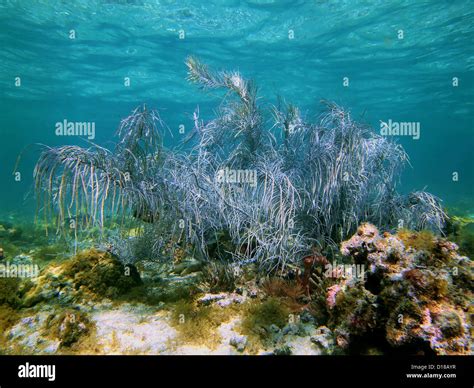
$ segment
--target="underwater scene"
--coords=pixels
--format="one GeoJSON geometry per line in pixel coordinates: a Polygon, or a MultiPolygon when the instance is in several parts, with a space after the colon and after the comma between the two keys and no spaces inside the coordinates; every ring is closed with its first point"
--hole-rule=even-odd
{"type": "Polygon", "coordinates": [[[473,170],[474,68],[474,3],[470,1],[255,0],[189,1],[161,0],[1,0],[0,5],[0,179],[0,355],[473,355],[474,174],[473,170]]]}

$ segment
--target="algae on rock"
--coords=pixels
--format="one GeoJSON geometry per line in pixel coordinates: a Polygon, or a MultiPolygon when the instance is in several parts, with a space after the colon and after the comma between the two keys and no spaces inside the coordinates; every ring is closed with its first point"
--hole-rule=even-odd
{"type": "MultiPolygon", "coordinates": [[[[366,335],[380,335],[392,348],[403,348],[413,352],[421,350],[438,354],[470,354],[471,334],[472,329],[469,317],[472,313],[473,285],[472,260],[458,254],[456,245],[438,237],[423,235],[421,244],[415,244],[419,251],[412,245],[407,249],[400,238],[386,233],[382,237],[374,225],[362,224],[354,236],[341,244],[341,252],[357,262],[365,265],[367,273],[364,281],[358,281],[353,278],[336,280],[334,286],[330,287],[327,295],[330,324],[336,334],[336,343],[342,348],[349,348],[366,335]]],[[[409,245],[421,237],[415,236],[408,239],[409,245]]],[[[402,233],[404,239],[407,232],[402,233]]]]}

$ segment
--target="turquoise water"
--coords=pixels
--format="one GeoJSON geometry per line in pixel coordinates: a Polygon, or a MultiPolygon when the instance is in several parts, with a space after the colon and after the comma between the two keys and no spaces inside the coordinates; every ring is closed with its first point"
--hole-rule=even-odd
{"type": "Polygon", "coordinates": [[[96,143],[109,147],[120,120],[141,102],[158,109],[175,137],[167,139],[168,144],[179,142],[179,125],[191,130],[193,110],[199,105],[202,118],[210,118],[221,97],[221,93],[202,93],[186,81],[185,57],[192,54],[215,68],[237,70],[258,82],[262,104],[276,103],[277,94],[299,106],[309,120],[321,111],[320,99],[336,101],[379,131],[380,121],[415,122],[421,124],[420,140],[405,136],[397,138],[410,156],[411,164],[402,177],[401,191],[425,189],[442,198],[446,204],[459,205],[472,212],[474,179],[472,156],[474,105],[474,1],[227,1],[60,1],[2,0],[0,4],[0,132],[1,136],[0,171],[1,186],[0,201],[2,210],[30,210],[36,205],[31,194],[33,165],[39,153],[29,148],[20,166],[22,177],[18,183],[12,174],[17,156],[27,144],[40,143],[51,145],[70,144],[88,145],[83,139],[55,136],[55,123],[64,121],[96,122],[96,143]],[[459,173],[458,182],[452,179],[453,172],[459,173]],[[126,76],[131,86],[124,85],[126,76]]]}

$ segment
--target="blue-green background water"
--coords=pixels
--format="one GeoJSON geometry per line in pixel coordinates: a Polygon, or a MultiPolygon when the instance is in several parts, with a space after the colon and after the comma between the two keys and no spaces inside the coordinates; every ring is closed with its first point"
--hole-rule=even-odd
{"type": "Polygon", "coordinates": [[[25,198],[32,185],[31,175],[38,152],[28,151],[20,167],[24,179],[15,183],[12,173],[16,158],[25,145],[37,142],[52,145],[76,143],[87,145],[82,139],[55,136],[55,123],[63,120],[96,122],[96,143],[110,147],[118,122],[140,103],[157,108],[175,136],[170,142],[178,142],[178,125],[192,126],[191,115],[198,104],[203,118],[209,118],[222,93],[202,93],[186,82],[185,58],[192,53],[213,67],[238,70],[259,84],[262,104],[275,103],[277,94],[298,105],[309,120],[319,112],[321,98],[332,100],[351,109],[354,117],[361,116],[378,131],[380,120],[421,122],[421,139],[399,138],[410,157],[412,167],[404,170],[401,191],[425,188],[445,200],[447,204],[459,204],[472,211],[474,180],[473,164],[474,68],[474,1],[278,1],[264,0],[242,1],[97,0],[93,1],[1,0],[0,5],[0,210],[31,210],[35,204],[32,196],[25,198]],[[130,77],[131,87],[124,87],[124,77],[130,77]],[[459,181],[452,182],[453,171],[459,172],[459,181]],[[349,77],[349,87],[343,87],[343,77],[349,77]],[[15,77],[21,77],[21,87],[15,86],[15,77]],[[453,77],[459,78],[459,86],[453,87],[453,77]],[[76,38],[70,39],[70,30],[75,30],[76,38]],[[185,38],[179,39],[179,30],[184,30],[185,38]],[[289,30],[293,31],[295,39],[289,39],[289,30]],[[400,29],[404,36],[399,40],[400,29]]]}

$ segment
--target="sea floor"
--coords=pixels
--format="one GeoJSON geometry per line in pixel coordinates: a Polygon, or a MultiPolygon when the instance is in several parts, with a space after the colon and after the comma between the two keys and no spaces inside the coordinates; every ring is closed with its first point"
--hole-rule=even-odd
{"type": "MultiPolygon", "coordinates": [[[[245,354],[245,337],[235,330],[240,321],[238,317],[232,318],[215,328],[216,334],[220,336],[220,341],[211,345],[194,343],[190,344],[182,343],[179,338],[179,333],[170,322],[170,314],[164,311],[155,311],[145,305],[125,303],[117,306],[102,305],[95,308],[90,314],[91,323],[96,327],[94,333],[81,339],[80,344],[71,349],[65,350],[60,350],[60,341],[41,334],[41,330],[51,312],[46,309],[40,312],[35,312],[31,315],[26,314],[20,321],[9,330],[8,337],[10,344],[4,351],[18,351],[23,354],[70,354],[125,355],[232,355],[245,354]]],[[[311,327],[305,335],[287,337],[287,346],[291,347],[293,355],[318,355],[323,353],[320,347],[312,342],[312,336],[319,334],[316,329],[311,327]]],[[[262,349],[251,354],[273,354],[274,348],[262,349]]]]}
{"type": "MultiPolygon", "coordinates": [[[[315,326],[311,318],[305,323],[271,326],[272,340],[265,345],[259,340],[250,340],[248,335],[242,334],[241,324],[247,307],[258,303],[264,297],[258,290],[250,296],[245,290],[239,292],[199,293],[182,298],[184,293],[190,293],[197,277],[195,271],[185,275],[170,274],[169,278],[161,278],[159,284],[148,283],[134,289],[128,294],[110,298],[103,297],[84,287],[69,287],[69,282],[82,281],[81,279],[70,279],[67,267],[69,263],[65,261],[49,264],[23,295],[24,307],[14,309],[15,319],[3,332],[2,352],[8,354],[179,354],[188,355],[195,354],[212,355],[269,354],[290,349],[292,354],[318,355],[324,353],[323,345],[330,346],[330,340],[327,336],[328,328],[315,326]],[[147,303],[139,302],[144,291],[147,295],[147,303]]],[[[148,263],[149,274],[141,273],[142,279],[153,273],[152,263],[148,263]]],[[[191,259],[188,265],[196,265],[191,259]]]]}
{"type": "Polygon", "coordinates": [[[81,241],[76,254],[70,252],[70,247],[58,242],[31,224],[21,223],[12,218],[0,223],[0,238],[3,255],[0,265],[38,267],[38,277],[0,277],[0,354],[144,354],[261,355],[382,354],[393,351],[410,354],[472,354],[472,278],[472,263],[463,249],[472,249],[474,218],[464,215],[457,218],[463,229],[452,237],[463,237],[455,244],[430,234],[402,231],[395,235],[380,233],[370,224],[362,225],[356,234],[340,246],[347,260],[362,249],[372,246],[367,253],[367,267],[388,275],[383,283],[386,291],[374,291],[373,287],[352,283],[351,279],[338,279],[331,283],[322,283],[309,294],[302,290],[298,281],[261,276],[251,266],[227,283],[216,268],[185,255],[166,263],[145,260],[129,265],[121,262],[107,250],[95,248],[94,240],[81,241]],[[458,265],[461,275],[455,279],[448,271],[458,265]],[[392,311],[402,311],[398,322],[392,322],[392,311]],[[431,266],[425,271],[419,271],[420,263],[427,263],[431,266]],[[401,287],[407,287],[400,295],[389,296],[401,287]],[[383,337],[383,345],[368,339],[383,337]],[[394,252],[399,256],[398,262],[393,262],[394,252]],[[357,340],[356,351],[350,345],[357,340]]]}

